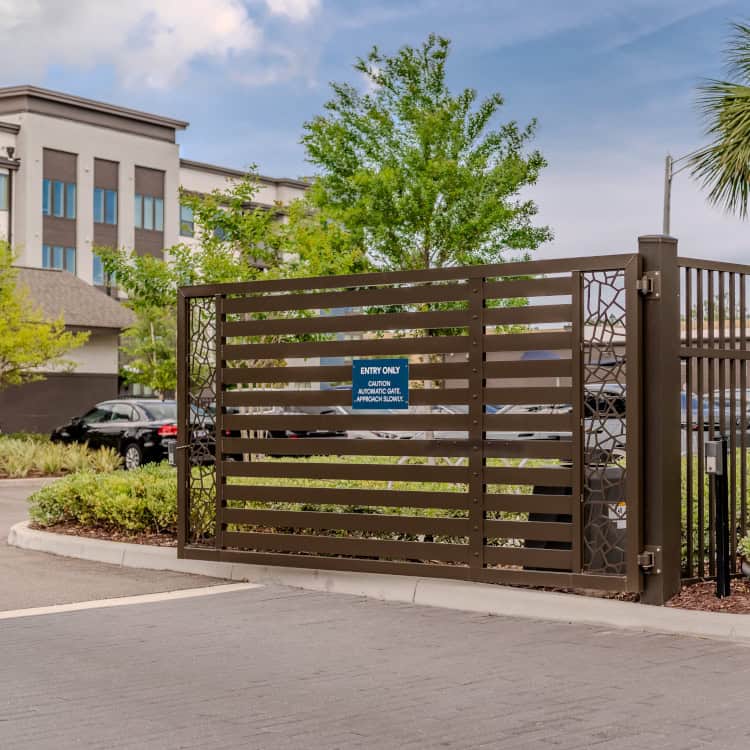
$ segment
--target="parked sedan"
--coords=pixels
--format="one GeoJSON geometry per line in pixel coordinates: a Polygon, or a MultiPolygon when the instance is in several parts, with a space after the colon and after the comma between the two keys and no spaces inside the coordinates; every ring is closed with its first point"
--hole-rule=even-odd
{"type": "MultiPolygon", "coordinates": [[[[135,469],[147,462],[160,461],[167,459],[167,441],[175,439],[177,432],[177,409],[175,401],[163,401],[155,399],[139,399],[135,400],[116,400],[101,402],[81,417],[74,417],[69,423],[55,429],[51,435],[51,441],[67,443],[86,443],[93,448],[110,447],[122,454],[126,469],[135,469]]],[[[212,431],[213,423],[209,415],[204,412],[193,419],[195,426],[193,437],[197,440],[213,440],[212,431]]]]}

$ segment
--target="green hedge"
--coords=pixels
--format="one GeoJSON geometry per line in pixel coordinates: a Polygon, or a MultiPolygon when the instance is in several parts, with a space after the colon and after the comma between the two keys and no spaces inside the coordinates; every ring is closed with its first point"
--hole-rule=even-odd
{"type": "Polygon", "coordinates": [[[116,471],[109,474],[97,474],[91,471],[82,471],[63,478],[36,492],[31,498],[30,517],[38,526],[47,527],[62,523],[68,523],[122,533],[134,534],[145,533],[177,533],[176,472],[167,463],[147,465],[134,471],[116,471]]]}

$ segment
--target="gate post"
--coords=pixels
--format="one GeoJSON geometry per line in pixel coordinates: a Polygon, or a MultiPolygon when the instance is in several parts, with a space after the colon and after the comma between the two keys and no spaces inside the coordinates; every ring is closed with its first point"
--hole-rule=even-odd
{"type": "Polygon", "coordinates": [[[643,534],[645,551],[652,554],[653,566],[647,567],[652,560],[647,558],[642,603],[662,605],[679,590],[681,582],[681,492],[680,359],[679,270],[677,262],[677,239],[662,235],[639,236],[639,253],[642,258],[644,275],[640,289],[643,295],[642,320],[643,327],[642,378],[643,433],[642,437],[643,497],[643,534]]]}

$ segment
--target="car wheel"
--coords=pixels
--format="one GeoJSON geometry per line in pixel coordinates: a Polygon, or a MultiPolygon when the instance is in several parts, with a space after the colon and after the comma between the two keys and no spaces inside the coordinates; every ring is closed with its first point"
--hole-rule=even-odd
{"type": "Polygon", "coordinates": [[[143,463],[143,452],[140,446],[136,443],[129,443],[125,448],[123,455],[124,457],[125,468],[128,470],[133,470],[139,468],[143,463]]]}

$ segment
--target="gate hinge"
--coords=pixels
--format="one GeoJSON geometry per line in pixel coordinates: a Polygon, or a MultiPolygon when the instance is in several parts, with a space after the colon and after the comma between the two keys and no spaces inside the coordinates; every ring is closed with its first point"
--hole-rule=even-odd
{"type": "Polygon", "coordinates": [[[636,281],[636,286],[637,290],[647,297],[660,298],[661,292],[661,279],[659,271],[648,271],[641,278],[636,281]]]}
{"type": "Polygon", "coordinates": [[[642,569],[644,573],[650,573],[661,574],[662,562],[662,547],[655,545],[648,545],[637,557],[638,567],[642,569]]]}
{"type": "Polygon", "coordinates": [[[637,556],[638,566],[645,571],[650,571],[654,566],[654,553],[649,551],[645,551],[637,556]]]}

